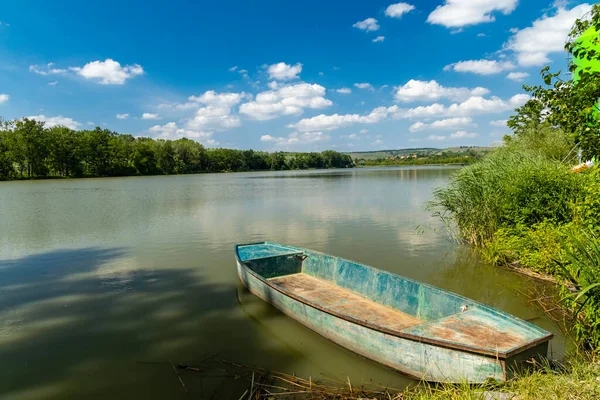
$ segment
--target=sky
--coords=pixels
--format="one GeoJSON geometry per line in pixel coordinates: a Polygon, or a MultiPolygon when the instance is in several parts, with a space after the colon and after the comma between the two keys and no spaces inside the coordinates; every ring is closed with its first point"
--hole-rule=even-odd
{"type": "Polygon", "coordinates": [[[76,129],[104,128],[137,136],[170,139],[187,137],[210,147],[281,151],[358,151],[424,147],[485,146],[495,144],[509,131],[504,124],[513,110],[528,100],[522,84],[541,84],[540,69],[549,64],[556,71],[566,68],[567,61],[563,46],[573,22],[590,10],[591,4],[573,0],[411,0],[407,2],[334,0],[317,1],[245,0],[203,1],[105,0],[101,2],[25,0],[3,0],[0,9],[0,116],[7,120],[29,116],[49,126],[63,125],[76,129]]]}

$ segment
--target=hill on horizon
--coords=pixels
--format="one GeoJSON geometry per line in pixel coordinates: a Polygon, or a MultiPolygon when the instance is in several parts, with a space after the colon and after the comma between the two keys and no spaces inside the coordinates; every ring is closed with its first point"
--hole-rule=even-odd
{"type": "Polygon", "coordinates": [[[486,146],[457,146],[455,147],[450,147],[442,149],[438,148],[417,148],[395,149],[368,151],[346,152],[344,154],[349,154],[354,160],[359,159],[371,160],[376,159],[387,158],[395,156],[400,156],[416,154],[422,157],[444,153],[462,153],[470,151],[481,152],[486,152],[491,151],[494,147],[486,146]]]}

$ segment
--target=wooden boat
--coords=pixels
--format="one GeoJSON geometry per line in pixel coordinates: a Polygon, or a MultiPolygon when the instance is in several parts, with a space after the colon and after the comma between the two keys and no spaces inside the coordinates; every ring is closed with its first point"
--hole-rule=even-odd
{"type": "Polygon", "coordinates": [[[480,383],[490,378],[500,381],[505,380],[529,359],[545,357],[552,334],[527,322],[491,307],[439,288],[365,265],[314,251],[270,242],[235,245],[238,274],[242,282],[250,291],[309,328],[338,344],[359,354],[419,379],[435,382],[461,382],[480,383]]]}

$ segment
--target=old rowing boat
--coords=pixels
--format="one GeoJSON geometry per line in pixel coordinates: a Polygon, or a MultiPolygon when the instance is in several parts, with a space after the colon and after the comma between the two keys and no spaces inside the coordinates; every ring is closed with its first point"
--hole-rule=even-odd
{"type": "Polygon", "coordinates": [[[545,357],[552,334],[536,326],[494,308],[439,288],[365,265],[311,250],[269,242],[235,245],[238,274],[244,285],[253,293],[304,325],[336,343],[359,354],[417,378],[435,382],[482,382],[490,378],[503,382],[528,359],[545,357]]]}

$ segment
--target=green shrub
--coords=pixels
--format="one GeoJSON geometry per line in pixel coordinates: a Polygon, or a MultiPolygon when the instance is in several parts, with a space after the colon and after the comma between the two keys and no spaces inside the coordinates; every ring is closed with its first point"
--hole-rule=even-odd
{"type": "Polygon", "coordinates": [[[453,220],[457,226],[461,237],[472,244],[481,246],[492,241],[497,230],[501,228],[514,228],[520,225],[532,226],[539,223],[549,221],[555,224],[570,222],[573,217],[573,203],[582,189],[582,178],[577,174],[571,173],[568,167],[557,161],[549,159],[540,153],[529,150],[516,151],[514,146],[505,146],[495,151],[476,164],[460,169],[451,179],[448,185],[434,191],[434,199],[428,206],[443,218],[453,220]]]}
{"type": "Polygon", "coordinates": [[[600,352],[600,236],[593,231],[581,230],[568,236],[568,240],[563,241],[563,249],[566,254],[566,262],[559,262],[561,276],[573,285],[574,290],[563,290],[563,302],[574,312],[575,318],[574,330],[579,343],[585,348],[600,352]]]}
{"type": "Polygon", "coordinates": [[[495,265],[509,265],[514,267],[530,269],[537,272],[553,275],[557,270],[556,260],[564,260],[562,242],[566,236],[569,225],[555,225],[549,222],[543,222],[530,227],[520,224],[513,228],[499,228],[494,235],[494,240],[488,243],[482,251],[484,258],[489,262],[495,265]]]}
{"type": "Polygon", "coordinates": [[[580,200],[579,200],[575,206],[575,220],[577,224],[588,227],[588,229],[596,231],[600,230],[600,167],[595,167],[581,174],[584,180],[584,184],[580,200]]]}

